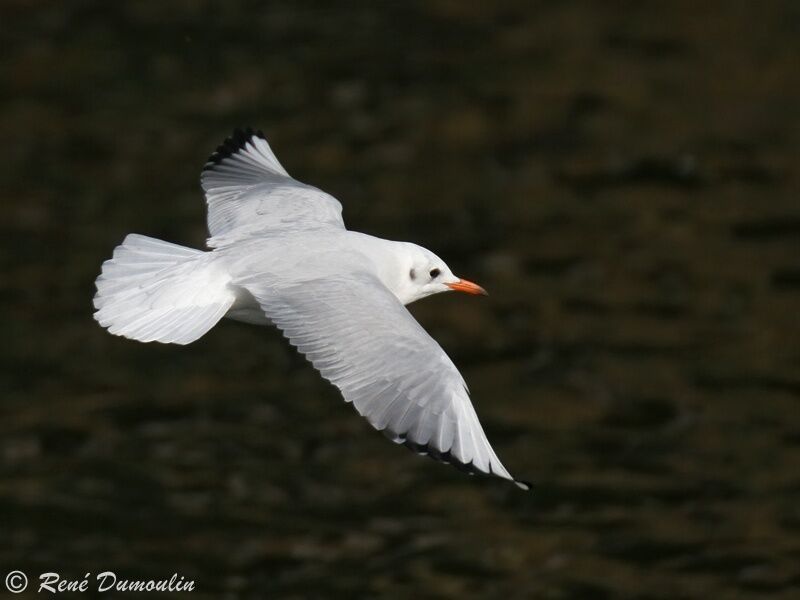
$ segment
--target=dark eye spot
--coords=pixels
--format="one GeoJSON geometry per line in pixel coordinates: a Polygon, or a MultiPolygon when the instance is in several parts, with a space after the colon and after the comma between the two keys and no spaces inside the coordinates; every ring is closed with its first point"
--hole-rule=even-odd
{"type": "Polygon", "coordinates": [[[435,268],[431,270],[429,274],[432,280],[439,276],[441,272],[440,269],[436,268],[435,268]]]}
{"type": "Polygon", "coordinates": [[[413,280],[416,278],[416,274],[414,269],[412,268],[409,273],[410,279],[413,280]]]}

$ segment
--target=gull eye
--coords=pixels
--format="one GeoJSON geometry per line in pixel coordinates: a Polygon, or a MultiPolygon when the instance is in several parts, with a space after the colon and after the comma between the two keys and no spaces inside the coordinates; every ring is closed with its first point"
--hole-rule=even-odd
{"type": "Polygon", "coordinates": [[[412,268],[409,273],[409,276],[411,280],[415,280],[416,278],[416,274],[414,269],[412,268]]]}
{"type": "Polygon", "coordinates": [[[431,270],[429,274],[432,280],[439,276],[441,272],[439,268],[435,268],[431,270]]]}

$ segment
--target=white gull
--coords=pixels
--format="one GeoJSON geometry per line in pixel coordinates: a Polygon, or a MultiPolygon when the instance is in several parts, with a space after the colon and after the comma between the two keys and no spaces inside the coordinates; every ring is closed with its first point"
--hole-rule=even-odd
{"type": "Polygon", "coordinates": [[[128,235],[105,264],[96,282],[95,319],[111,333],[144,342],[187,344],[199,339],[224,316],[254,324],[275,325],[362,416],[393,441],[472,473],[482,473],[509,480],[526,490],[530,485],[512,477],[494,453],[478,420],[462,376],[438,343],[421,327],[404,306],[429,295],[454,290],[474,294],[486,294],[480,286],[455,276],[439,256],[413,243],[390,241],[345,229],[341,204],[327,193],[293,179],[280,164],[261,132],[238,130],[220,146],[203,169],[201,180],[208,207],[209,251],[205,252],[134,234],[128,235]]]}

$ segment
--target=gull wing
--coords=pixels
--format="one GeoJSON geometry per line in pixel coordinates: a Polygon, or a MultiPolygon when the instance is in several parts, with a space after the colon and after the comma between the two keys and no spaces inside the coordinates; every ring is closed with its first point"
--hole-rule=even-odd
{"type": "Polygon", "coordinates": [[[362,416],[391,439],[417,452],[454,465],[470,472],[492,475],[512,481],[525,490],[530,485],[514,479],[504,467],[489,444],[470,400],[467,386],[454,364],[439,345],[379,280],[372,275],[362,274],[338,278],[327,278],[267,286],[252,279],[238,282],[252,294],[268,317],[328,381],[334,384],[362,416]]]}
{"type": "Polygon", "coordinates": [[[302,183],[290,177],[274,155],[263,133],[248,129],[235,131],[210,157],[201,174],[201,185],[205,193],[208,209],[209,247],[219,247],[255,235],[262,235],[271,231],[306,230],[332,227],[344,229],[341,204],[332,196],[314,187],[302,183]]]}

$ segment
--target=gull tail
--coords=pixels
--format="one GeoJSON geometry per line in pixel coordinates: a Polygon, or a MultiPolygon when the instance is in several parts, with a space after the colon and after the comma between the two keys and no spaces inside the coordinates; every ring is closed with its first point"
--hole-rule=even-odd
{"type": "Polygon", "coordinates": [[[235,295],[228,285],[230,277],[211,259],[212,254],[131,233],[115,250],[112,258],[103,263],[101,273],[96,282],[97,292],[94,298],[95,313],[94,318],[111,333],[144,342],[156,341],[164,343],[188,344],[199,338],[214,326],[228,311],[235,300],[235,295]]]}

